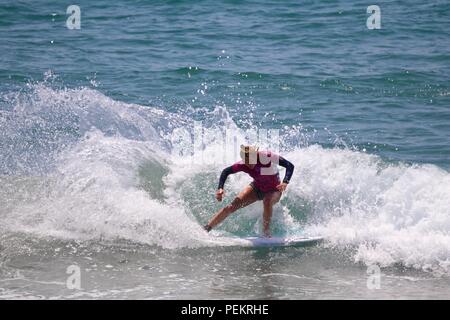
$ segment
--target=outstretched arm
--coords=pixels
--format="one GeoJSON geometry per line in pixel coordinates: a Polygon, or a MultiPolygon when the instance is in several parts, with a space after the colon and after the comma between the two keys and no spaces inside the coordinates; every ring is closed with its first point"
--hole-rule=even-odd
{"type": "Polygon", "coordinates": [[[288,183],[289,183],[291,178],[294,171],[294,165],[290,162],[282,157],[279,157],[279,165],[287,169],[286,170],[285,176],[282,183],[279,185],[277,187],[278,190],[283,192],[286,188],[288,183]]]}
{"type": "Polygon", "coordinates": [[[286,170],[285,176],[283,180],[284,183],[289,183],[291,178],[294,171],[294,166],[292,163],[285,159],[281,157],[279,157],[279,165],[287,169],[286,170]]]}
{"type": "Polygon", "coordinates": [[[224,190],[223,190],[225,182],[228,176],[229,175],[234,173],[233,170],[232,166],[231,166],[224,169],[221,174],[219,181],[218,189],[216,193],[216,199],[221,202],[224,194],[224,190]]]}
{"type": "Polygon", "coordinates": [[[218,189],[223,189],[224,187],[225,182],[228,176],[233,173],[233,171],[232,166],[229,166],[222,171],[219,181],[218,189]]]}

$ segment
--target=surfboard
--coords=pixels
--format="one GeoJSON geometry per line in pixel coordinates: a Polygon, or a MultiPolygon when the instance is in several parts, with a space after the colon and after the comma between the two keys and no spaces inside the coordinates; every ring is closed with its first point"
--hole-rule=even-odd
{"type": "Polygon", "coordinates": [[[269,247],[280,246],[284,247],[293,246],[303,247],[316,245],[320,243],[324,240],[323,237],[302,237],[297,236],[293,237],[273,237],[269,238],[263,237],[249,237],[239,238],[250,246],[255,247],[269,247]]]}

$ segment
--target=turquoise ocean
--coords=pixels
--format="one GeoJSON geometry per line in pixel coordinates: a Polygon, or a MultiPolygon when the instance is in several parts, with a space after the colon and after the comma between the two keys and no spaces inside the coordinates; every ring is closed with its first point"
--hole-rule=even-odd
{"type": "MultiPolygon", "coordinates": [[[[450,299],[450,1],[304,1],[174,0],[94,1],[0,0],[0,299],[450,299]],[[246,133],[267,131],[278,133],[277,151],[295,165],[294,177],[274,212],[272,230],[275,236],[324,236],[323,244],[311,247],[247,248],[238,237],[259,235],[261,229],[261,202],[236,212],[209,235],[200,228],[222,205],[213,198],[221,170],[239,159],[224,153],[223,138],[228,131],[241,143],[246,133]],[[368,6],[379,6],[381,29],[368,29],[368,6]],[[203,135],[195,150],[190,143],[200,123],[203,135]],[[68,28],[78,19],[68,7],[78,5],[80,28],[68,28]],[[194,150],[201,151],[203,161],[197,159],[194,150]]],[[[226,204],[251,180],[242,173],[228,178],[226,185],[226,204]]]]}

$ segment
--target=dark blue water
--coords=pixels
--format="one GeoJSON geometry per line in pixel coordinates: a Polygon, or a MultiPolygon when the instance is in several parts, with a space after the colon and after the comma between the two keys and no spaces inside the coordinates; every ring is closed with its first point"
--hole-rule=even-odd
{"type": "Polygon", "coordinates": [[[31,81],[41,81],[45,72],[53,71],[61,85],[66,87],[91,86],[90,81],[95,80],[97,90],[114,99],[159,107],[171,111],[188,108],[213,108],[216,104],[225,105],[237,123],[254,111],[254,121],[269,129],[301,123],[304,128],[318,131],[313,140],[323,144],[334,144],[331,138],[337,135],[348,143],[391,159],[437,164],[447,168],[450,157],[449,141],[450,5],[448,1],[379,2],[381,13],[381,30],[370,30],[366,27],[367,3],[360,1],[349,3],[342,1],[225,1],[218,3],[211,1],[142,1],[126,2],[78,1],[81,11],[81,30],[66,29],[66,8],[70,2],[34,1],[13,1],[0,6],[1,47],[0,79],[2,92],[22,88],[31,81]]]}

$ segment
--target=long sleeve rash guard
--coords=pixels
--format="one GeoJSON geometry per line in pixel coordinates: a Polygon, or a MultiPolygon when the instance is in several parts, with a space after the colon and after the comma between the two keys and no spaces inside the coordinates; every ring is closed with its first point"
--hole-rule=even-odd
{"type": "MultiPolygon", "coordinates": [[[[271,163],[265,164],[260,163],[260,152],[258,156],[257,164],[251,169],[242,161],[236,163],[224,169],[221,174],[218,187],[219,189],[223,188],[226,180],[229,175],[239,172],[245,172],[252,177],[257,188],[264,192],[276,190],[276,187],[280,182],[278,170],[277,170],[271,174],[267,174],[263,168],[267,168],[271,166],[271,163]]],[[[285,176],[283,180],[284,183],[289,183],[293,173],[294,169],[294,165],[290,162],[282,157],[268,152],[267,154],[272,160],[278,158],[278,164],[286,169],[285,176]]]]}

